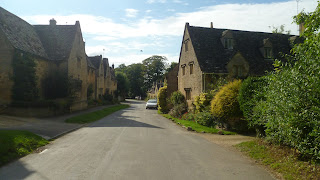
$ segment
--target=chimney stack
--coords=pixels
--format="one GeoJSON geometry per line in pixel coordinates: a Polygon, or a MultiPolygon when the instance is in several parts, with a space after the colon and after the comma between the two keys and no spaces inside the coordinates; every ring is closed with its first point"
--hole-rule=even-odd
{"type": "Polygon", "coordinates": [[[55,19],[53,17],[51,20],[50,18],[49,24],[53,26],[55,26],[57,23],[55,19]]]}
{"type": "Polygon", "coordinates": [[[210,28],[213,28],[213,22],[210,23],[210,28]]]}

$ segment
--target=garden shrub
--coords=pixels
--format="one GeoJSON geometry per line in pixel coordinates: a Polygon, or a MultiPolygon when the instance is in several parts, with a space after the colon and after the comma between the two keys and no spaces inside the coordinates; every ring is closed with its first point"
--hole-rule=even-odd
{"type": "Polygon", "coordinates": [[[320,68],[319,64],[320,60],[320,36],[319,32],[320,26],[320,3],[318,3],[316,10],[309,14],[301,13],[295,18],[298,23],[304,22],[306,29],[303,35],[305,39],[303,43],[295,45],[292,51],[294,55],[290,58],[292,62],[279,66],[279,60],[276,63],[280,69],[272,74],[269,79],[266,94],[266,101],[259,103],[257,107],[264,107],[264,111],[258,111],[266,122],[266,136],[270,140],[296,148],[300,152],[303,157],[310,158],[320,162],[320,75],[319,77],[320,68]]]}
{"type": "Polygon", "coordinates": [[[174,91],[176,92],[173,92],[170,98],[170,102],[172,102],[166,106],[170,109],[169,114],[174,117],[180,118],[186,111],[187,113],[187,106],[184,95],[179,91],[174,91]]]}
{"type": "Polygon", "coordinates": [[[187,112],[183,114],[181,118],[181,119],[189,121],[193,121],[196,122],[196,118],[195,114],[187,112]]]}
{"type": "Polygon", "coordinates": [[[193,104],[195,105],[195,113],[199,113],[204,111],[208,111],[210,108],[210,103],[213,97],[214,96],[210,93],[201,93],[200,95],[195,97],[193,104]]]}
{"type": "Polygon", "coordinates": [[[229,120],[233,119],[233,121],[236,119],[240,120],[240,118],[242,115],[242,113],[240,109],[238,99],[238,95],[241,84],[241,80],[235,80],[231,82],[222,87],[219,91],[215,96],[211,102],[211,113],[216,117],[220,119],[221,121],[230,125],[229,120]]]}
{"type": "Polygon", "coordinates": [[[170,98],[170,100],[173,106],[174,104],[174,106],[180,104],[185,103],[185,98],[183,94],[179,91],[174,91],[176,92],[173,92],[170,98]]]}
{"type": "MultiPolygon", "coordinates": [[[[262,136],[265,128],[264,126],[265,122],[261,122],[261,117],[259,116],[258,109],[259,108],[255,106],[261,101],[265,101],[265,91],[267,84],[267,77],[265,76],[263,77],[249,77],[242,82],[239,92],[238,100],[239,102],[240,108],[243,113],[243,115],[248,122],[249,126],[256,129],[259,136],[262,136]]],[[[244,125],[245,127],[245,122],[244,125]]]]}
{"type": "Polygon", "coordinates": [[[203,126],[212,127],[210,126],[214,127],[218,124],[217,123],[215,120],[214,116],[212,116],[212,114],[210,112],[206,111],[202,112],[201,112],[197,114],[196,115],[196,121],[197,123],[203,125],[203,126]]]}
{"type": "Polygon", "coordinates": [[[159,92],[157,97],[158,103],[158,109],[160,112],[165,114],[168,113],[167,100],[167,86],[165,86],[161,88],[160,87],[159,92]]]}

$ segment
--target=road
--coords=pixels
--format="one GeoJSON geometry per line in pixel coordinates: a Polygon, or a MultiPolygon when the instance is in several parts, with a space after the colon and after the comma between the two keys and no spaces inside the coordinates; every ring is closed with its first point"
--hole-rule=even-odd
{"type": "Polygon", "coordinates": [[[234,180],[239,179],[248,180],[267,179],[265,180],[273,179],[268,173],[237,153],[221,147],[201,137],[189,132],[158,114],[156,110],[146,110],[144,106],[145,103],[140,101],[129,101],[131,105],[129,109],[122,110],[78,130],[68,134],[55,140],[45,147],[45,150],[40,153],[34,153],[20,159],[0,169],[0,179],[71,179],[95,179],[120,180],[124,179],[137,180],[186,180],[227,179],[234,180]]]}

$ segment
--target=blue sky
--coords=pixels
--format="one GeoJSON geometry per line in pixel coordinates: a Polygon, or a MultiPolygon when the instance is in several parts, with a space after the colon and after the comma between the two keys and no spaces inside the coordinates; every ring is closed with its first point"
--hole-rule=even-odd
{"type": "MultiPolygon", "coordinates": [[[[229,0],[222,1],[212,0],[111,0],[100,1],[98,0],[49,0],[45,1],[41,0],[0,0],[0,6],[25,20],[31,24],[48,24],[50,19],[55,18],[58,24],[73,24],[79,19],[84,39],[86,43],[86,51],[89,56],[100,55],[109,58],[110,63],[116,66],[123,63],[127,65],[134,63],[138,63],[147,58],[153,55],[160,55],[168,57],[168,63],[173,61],[178,62],[183,32],[185,24],[187,21],[193,26],[209,27],[212,21],[215,28],[221,28],[251,31],[271,32],[270,26],[278,27],[283,24],[286,30],[291,30],[291,34],[297,34],[297,26],[292,23],[292,18],[297,12],[297,4],[296,0],[229,0]]],[[[303,9],[307,12],[313,11],[317,5],[317,0],[300,0],[299,5],[299,12],[303,9]]]]}

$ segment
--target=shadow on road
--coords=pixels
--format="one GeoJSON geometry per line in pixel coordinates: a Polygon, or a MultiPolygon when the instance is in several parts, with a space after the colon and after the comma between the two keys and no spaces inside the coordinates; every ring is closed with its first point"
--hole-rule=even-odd
{"type": "Polygon", "coordinates": [[[116,113],[110,118],[103,119],[92,124],[90,127],[137,127],[154,128],[158,128],[163,129],[163,128],[149,124],[133,120],[134,118],[138,118],[139,117],[130,116],[126,116],[120,115],[124,113],[122,112],[116,113]]]}

